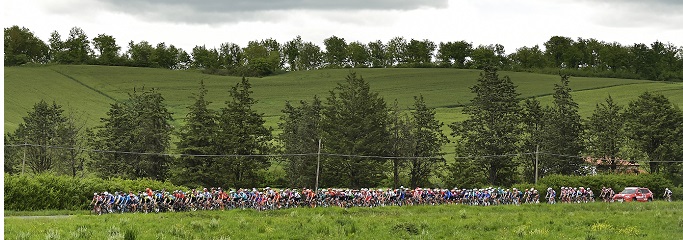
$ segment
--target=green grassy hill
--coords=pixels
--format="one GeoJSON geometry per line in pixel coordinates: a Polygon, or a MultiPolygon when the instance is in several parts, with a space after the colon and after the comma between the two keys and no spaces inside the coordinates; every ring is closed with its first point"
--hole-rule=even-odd
{"type": "MultiPolygon", "coordinates": [[[[240,78],[202,74],[196,71],[177,71],[161,69],[123,67],[54,65],[29,67],[5,67],[4,83],[5,88],[4,133],[14,131],[35,103],[43,99],[50,102],[55,101],[67,110],[76,110],[89,126],[99,125],[99,119],[105,116],[111,102],[128,98],[127,94],[135,88],[158,88],[174,117],[176,127],[182,125],[189,105],[193,103],[191,96],[196,93],[199,81],[203,79],[209,91],[207,98],[212,101],[211,108],[219,109],[229,97],[228,90],[238,82],[240,78]]],[[[469,87],[475,84],[480,70],[433,69],[354,69],[357,73],[370,83],[371,89],[378,92],[390,106],[396,98],[402,108],[409,108],[413,103],[413,96],[423,94],[429,106],[437,108],[438,118],[447,124],[464,118],[460,106],[467,104],[472,97],[469,87]]],[[[346,69],[327,69],[295,72],[261,78],[251,78],[253,97],[259,101],[255,109],[265,114],[268,125],[275,128],[284,105],[286,101],[310,100],[315,94],[325,99],[329,93],[352,70],[346,69]]],[[[579,103],[582,116],[586,117],[592,113],[596,103],[601,102],[610,94],[622,106],[646,90],[663,94],[680,106],[683,101],[683,83],[667,83],[638,80],[572,77],[570,85],[574,91],[574,99],[579,103]]],[[[559,82],[559,76],[516,72],[498,72],[502,76],[508,75],[517,86],[522,98],[537,96],[546,104],[552,100],[553,85],[559,82]]]]}

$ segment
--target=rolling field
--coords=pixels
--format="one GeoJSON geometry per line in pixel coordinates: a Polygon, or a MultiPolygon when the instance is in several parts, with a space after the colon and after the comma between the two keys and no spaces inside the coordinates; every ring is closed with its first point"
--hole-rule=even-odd
{"type": "MultiPolygon", "coordinates": [[[[202,74],[195,71],[176,71],[160,69],[121,67],[56,65],[33,67],[5,67],[5,131],[12,131],[35,103],[42,99],[49,101],[53,100],[67,108],[76,109],[84,114],[90,125],[98,123],[99,118],[103,117],[113,101],[125,99],[134,88],[158,88],[164,97],[177,122],[181,123],[187,111],[186,107],[192,103],[191,95],[195,93],[200,80],[204,80],[209,92],[207,98],[213,102],[212,108],[220,108],[228,98],[228,89],[239,81],[239,77],[230,77],[202,74]]],[[[413,96],[423,94],[428,104],[438,109],[445,123],[459,119],[460,112],[458,107],[468,103],[472,96],[469,87],[475,84],[480,70],[434,69],[358,69],[354,70],[369,82],[372,90],[380,93],[390,105],[396,98],[403,109],[412,105],[413,96]]],[[[323,98],[351,71],[347,69],[326,69],[324,70],[302,71],[261,78],[251,78],[253,97],[260,102],[255,107],[267,116],[273,127],[286,101],[310,100],[315,94],[323,98]]],[[[575,100],[582,106],[582,114],[590,113],[595,103],[602,101],[610,93],[619,103],[626,103],[645,90],[662,93],[678,104],[683,102],[683,83],[666,83],[636,80],[573,77],[570,84],[575,91],[575,100]]],[[[534,96],[550,101],[553,85],[559,81],[559,76],[527,73],[499,72],[501,76],[508,75],[517,86],[522,98],[534,96]]]]}
{"type": "Polygon", "coordinates": [[[342,209],[337,207],[312,209],[306,208],[260,212],[245,210],[149,214],[114,214],[98,216],[86,215],[42,217],[6,217],[4,225],[5,239],[410,239],[683,239],[683,202],[665,202],[658,201],[650,203],[604,203],[478,207],[457,205],[342,209]]]}
{"type": "MultiPolygon", "coordinates": [[[[200,80],[204,81],[208,90],[207,99],[213,103],[209,107],[216,109],[223,107],[229,97],[228,90],[238,82],[240,78],[202,74],[196,71],[180,71],[146,68],[70,65],[50,65],[29,67],[5,67],[4,82],[5,86],[4,133],[13,132],[33,105],[42,99],[49,102],[55,101],[67,111],[76,110],[87,126],[97,126],[114,101],[126,99],[128,93],[140,88],[158,88],[175,120],[172,124],[177,127],[182,125],[189,105],[193,103],[192,95],[196,93],[200,80]]],[[[401,108],[408,109],[413,103],[413,96],[423,94],[429,107],[436,108],[437,118],[446,124],[465,119],[461,106],[468,103],[473,96],[469,88],[476,83],[480,71],[436,68],[426,69],[353,69],[370,84],[371,90],[379,93],[390,106],[397,99],[401,108]]],[[[352,70],[346,69],[324,69],[309,71],[301,71],[261,78],[251,78],[253,97],[259,101],[255,106],[256,110],[265,114],[267,125],[277,130],[277,122],[286,101],[310,100],[317,94],[324,102],[329,93],[352,70]]],[[[596,103],[602,102],[610,93],[617,103],[624,105],[646,90],[663,94],[679,106],[683,105],[683,83],[669,83],[638,80],[572,77],[569,85],[574,91],[574,98],[580,106],[580,114],[584,117],[591,115],[596,103]]],[[[559,76],[516,72],[498,72],[501,77],[507,75],[517,86],[522,98],[537,97],[545,104],[551,103],[554,84],[559,82],[559,76]]],[[[445,127],[445,132],[450,134],[450,128],[445,127]]]]}

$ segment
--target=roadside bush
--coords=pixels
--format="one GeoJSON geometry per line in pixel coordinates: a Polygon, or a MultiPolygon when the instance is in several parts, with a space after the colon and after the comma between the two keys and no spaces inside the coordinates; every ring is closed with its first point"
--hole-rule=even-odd
{"type": "MultiPolygon", "coordinates": [[[[669,187],[669,188],[672,192],[672,200],[677,201],[683,200],[683,186],[678,186],[680,187],[669,187]]],[[[654,198],[662,198],[663,194],[663,192],[661,193],[656,193],[654,194],[659,195],[654,198]]]]}
{"type": "Polygon", "coordinates": [[[15,175],[5,174],[4,195],[5,210],[23,211],[46,210],[76,210],[87,209],[94,192],[113,191],[133,191],[136,193],[143,190],[148,187],[154,189],[165,189],[169,191],[178,189],[185,190],[187,188],[175,186],[169,183],[150,180],[146,179],[136,180],[87,178],[74,178],[67,176],[56,176],[51,174],[31,175],[15,175]]]}

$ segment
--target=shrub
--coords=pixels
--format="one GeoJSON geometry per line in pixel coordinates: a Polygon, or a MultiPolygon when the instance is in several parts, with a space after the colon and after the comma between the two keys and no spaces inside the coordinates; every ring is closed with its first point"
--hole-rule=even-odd
{"type": "Polygon", "coordinates": [[[176,186],[166,182],[162,182],[145,179],[137,180],[87,178],[74,178],[67,176],[58,176],[50,174],[32,175],[15,175],[5,174],[5,193],[5,210],[23,211],[46,210],[82,210],[87,209],[94,192],[113,191],[141,191],[148,187],[154,189],[164,189],[171,190],[179,189],[186,190],[185,188],[176,186]]]}
{"type": "MultiPolygon", "coordinates": [[[[678,186],[680,187],[669,187],[669,188],[672,192],[672,200],[683,200],[683,186],[678,186]]],[[[662,197],[663,193],[657,193],[655,192],[656,195],[659,195],[655,197],[657,198],[658,197],[662,197]]]]}

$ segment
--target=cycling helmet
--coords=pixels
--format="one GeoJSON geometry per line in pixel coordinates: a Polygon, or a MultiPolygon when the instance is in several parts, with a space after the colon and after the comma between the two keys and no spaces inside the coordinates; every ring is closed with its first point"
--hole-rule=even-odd
{"type": "MultiPolygon", "coordinates": [[[[97,196],[97,193],[95,191],[94,196],[97,196]]],[[[668,189],[667,188],[667,190],[668,190],[668,189]]]]}

